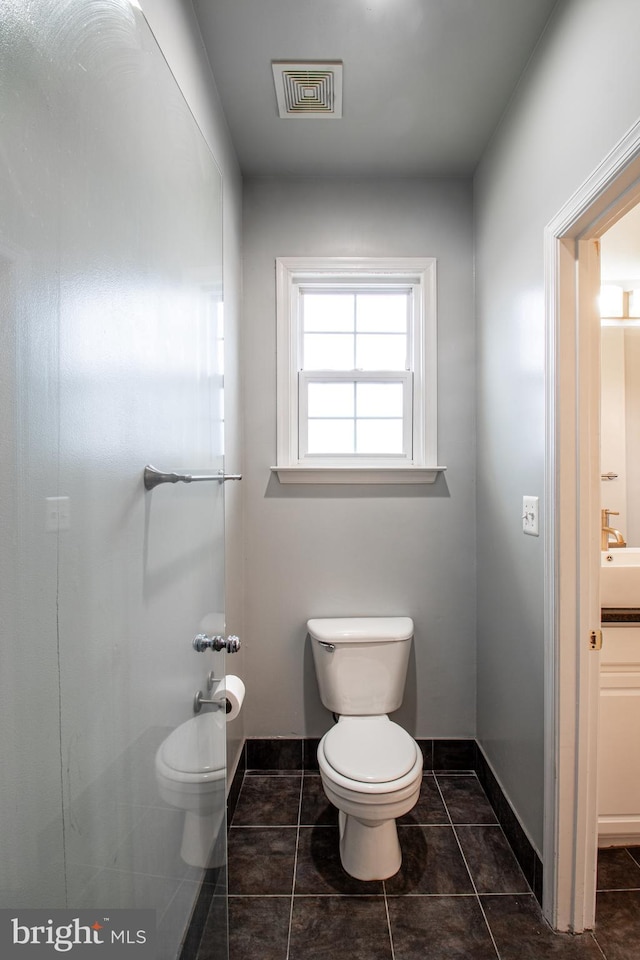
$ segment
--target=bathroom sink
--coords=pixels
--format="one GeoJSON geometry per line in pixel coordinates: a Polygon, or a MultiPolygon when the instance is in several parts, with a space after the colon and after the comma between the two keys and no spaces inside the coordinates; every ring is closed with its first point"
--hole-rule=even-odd
{"type": "Polygon", "coordinates": [[[601,573],[600,584],[601,606],[605,608],[627,608],[640,607],[640,548],[636,547],[610,549],[601,553],[601,573]]]}

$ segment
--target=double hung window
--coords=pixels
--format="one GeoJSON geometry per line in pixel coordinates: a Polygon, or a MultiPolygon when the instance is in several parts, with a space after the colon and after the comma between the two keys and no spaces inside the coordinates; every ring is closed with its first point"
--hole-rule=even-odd
{"type": "Polygon", "coordinates": [[[290,258],[278,260],[278,470],[281,480],[292,482],[381,481],[428,482],[435,479],[436,373],[435,260],[313,260],[290,258]]]}

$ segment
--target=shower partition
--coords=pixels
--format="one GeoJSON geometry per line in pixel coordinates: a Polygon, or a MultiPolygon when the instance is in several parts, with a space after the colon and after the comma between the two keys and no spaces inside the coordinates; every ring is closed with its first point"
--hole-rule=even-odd
{"type": "MultiPolygon", "coordinates": [[[[185,811],[161,798],[155,771],[155,752],[169,732],[193,716],[193,697],[213,668],[224,675],[224,652],[196,654],[191,645],[194,634],[224,632],[224,483],[164,485],[148,492],[142,483],[145,463],[188,474],[223,472],[222,177],[137,6],[124,0],[4,0],[0,33],[0,302],[2,309],[0,479],[0,632],[0,908],[154,908],[160,957],[174,960],[180,953],[195,903],[206,904],[217,956],[226,957],[224,789],[219,792],[221,828],[207,867],[187,864],[180,853],[185,811]]],[[[218,754],[224,759],[224,723],[212,725],[220,739],[218,754]]]]}

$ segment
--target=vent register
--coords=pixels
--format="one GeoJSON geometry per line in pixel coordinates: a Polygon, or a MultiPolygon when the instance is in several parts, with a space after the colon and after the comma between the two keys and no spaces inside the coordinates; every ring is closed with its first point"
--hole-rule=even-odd
{"type": "Polygon", "coordinates": [[[272,61],[272,67],[279,112],[280,117],[342,118],[342,62],[292,62],[272,61]]]}

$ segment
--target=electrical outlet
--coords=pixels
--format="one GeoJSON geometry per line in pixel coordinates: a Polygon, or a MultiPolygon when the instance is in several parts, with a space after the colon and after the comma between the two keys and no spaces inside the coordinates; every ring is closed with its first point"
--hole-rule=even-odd
{"type": "Polygon", "coordinates": [[[523,496],[522,519],[522,525],[523,531],[526,535],[535,536],[539,536],[539,498],[535,496],[523,496]]]}
{"type": "Polygon", "coordinates": [[[70,497],[47,497],[45,500],[45,532],[56,532],[70,529],[70,497]]]}

